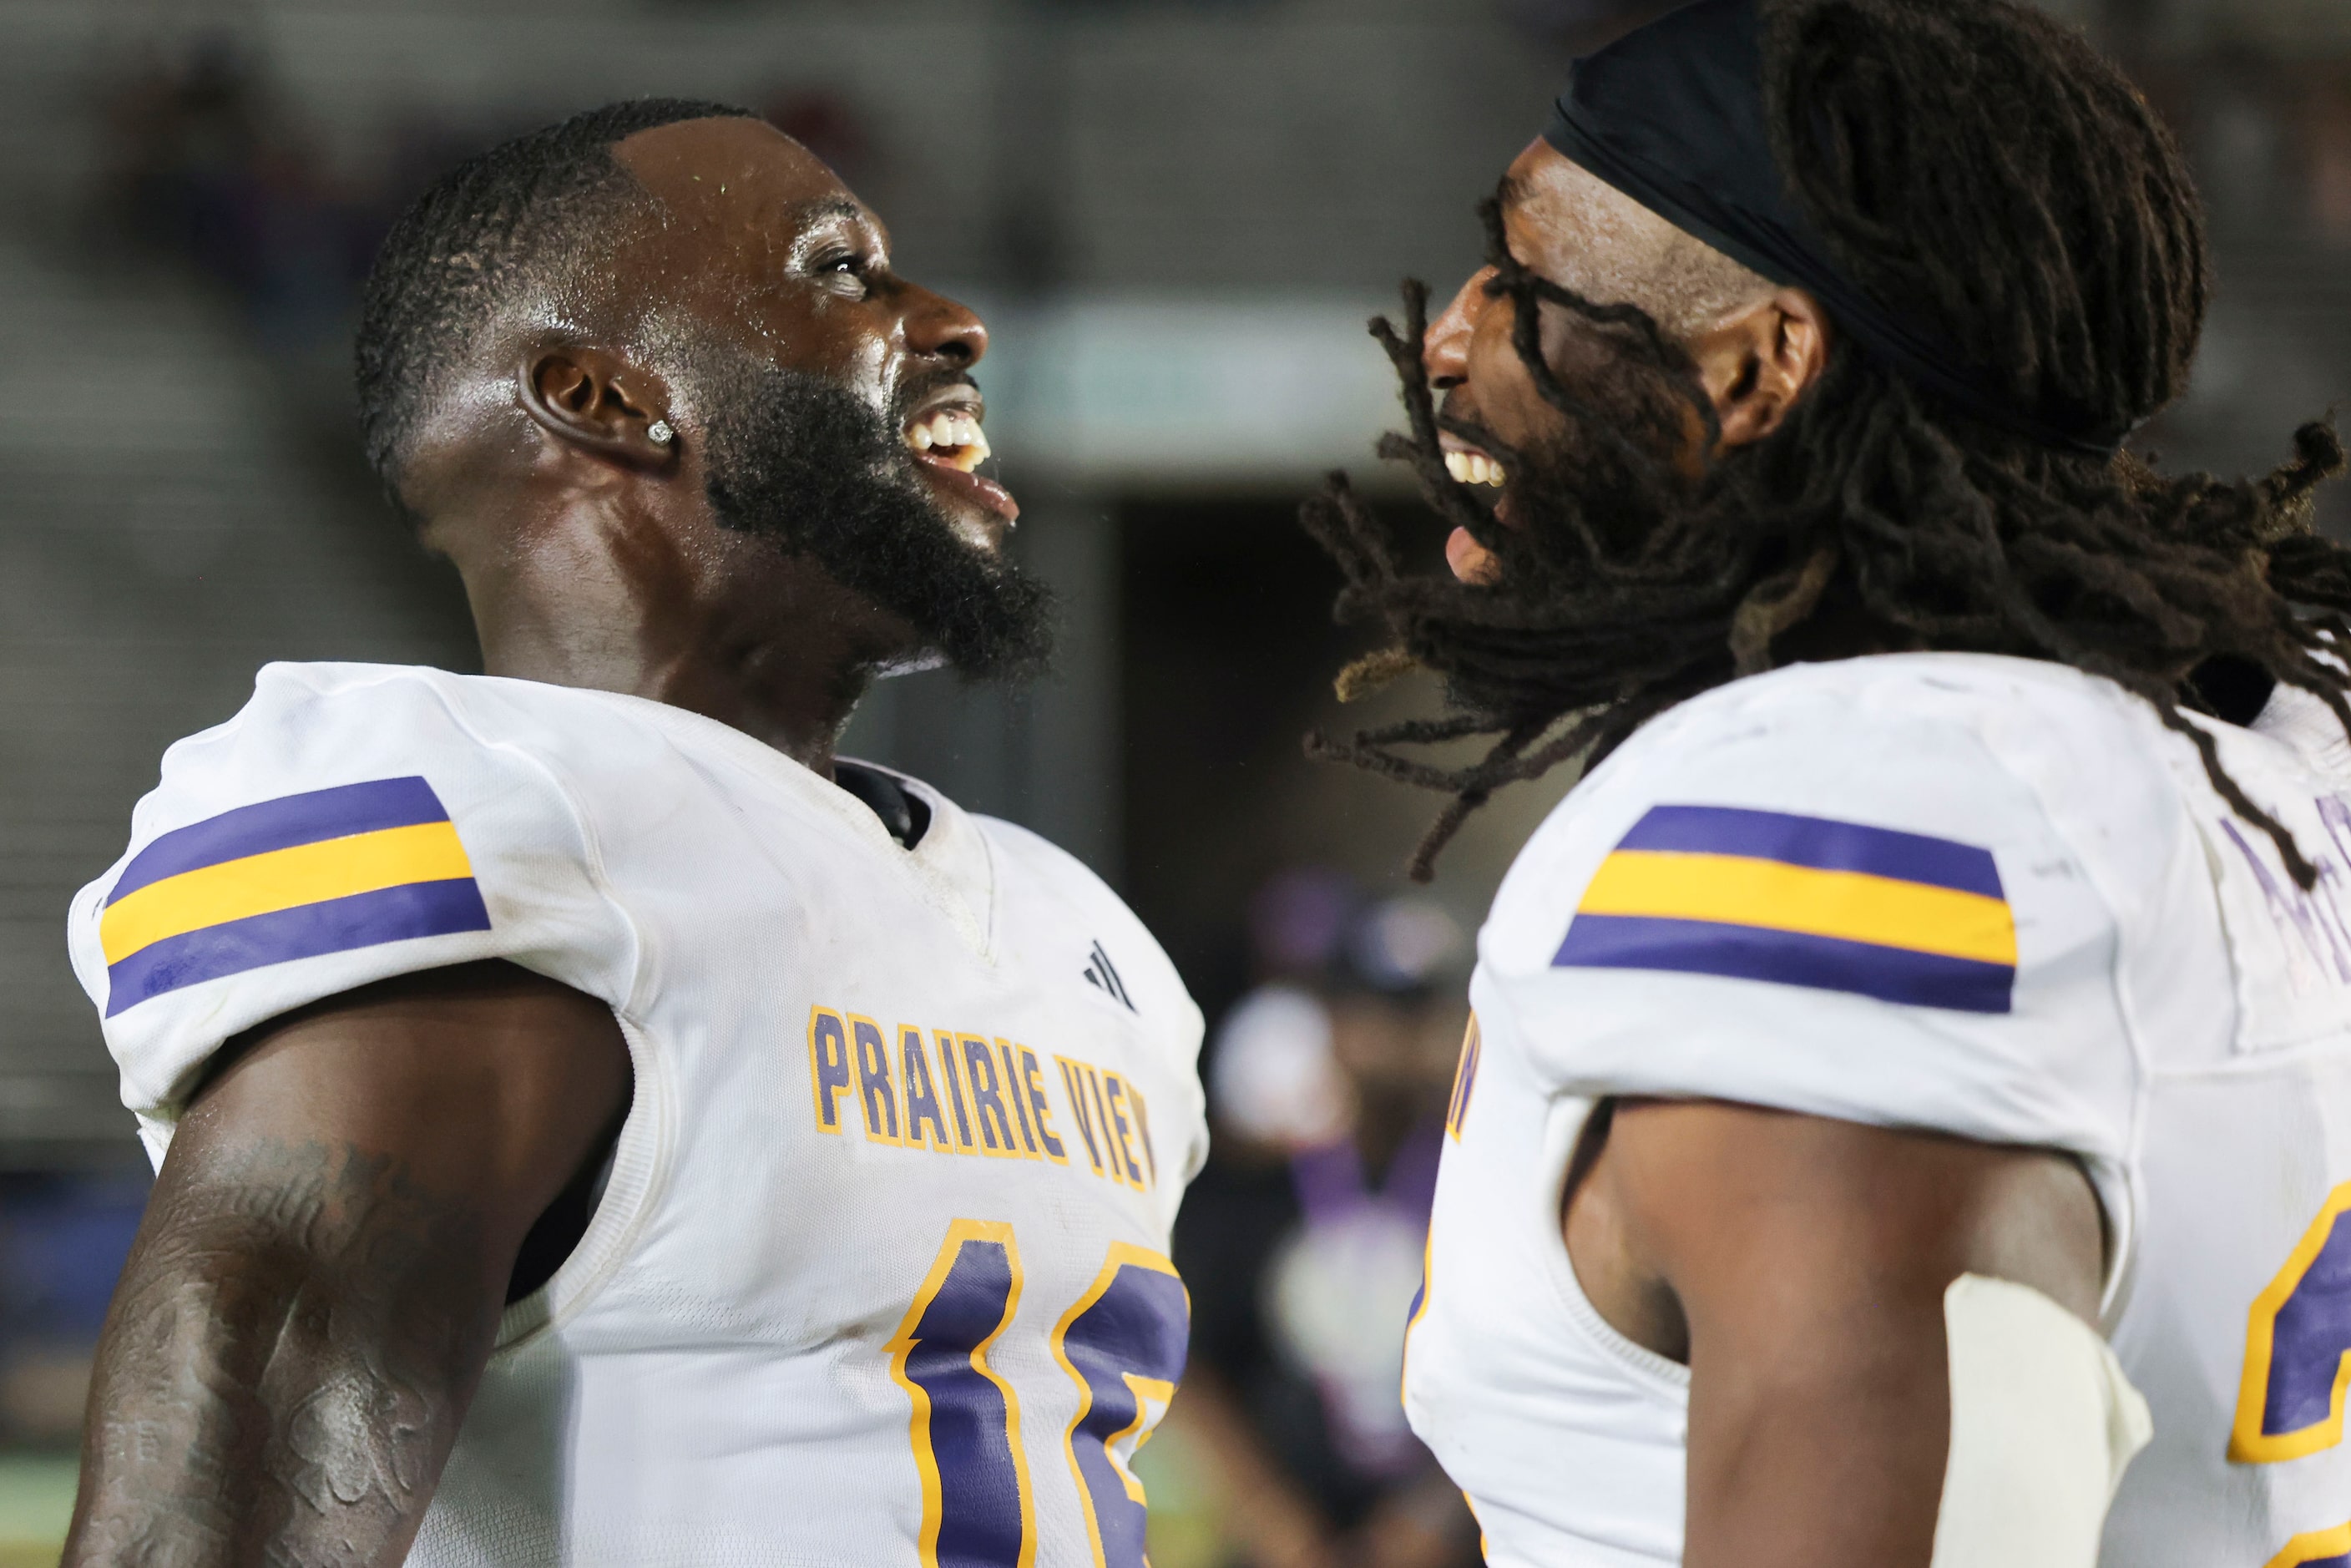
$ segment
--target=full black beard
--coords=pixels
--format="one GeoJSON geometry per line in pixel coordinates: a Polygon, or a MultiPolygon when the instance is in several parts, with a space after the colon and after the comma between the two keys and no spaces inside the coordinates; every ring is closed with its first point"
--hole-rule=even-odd
{"type": "MultiPolygon", "coordinates": [[[[930,650],[969,678],[1022,679],[1043,673],[1050,660],[1054,605],[1050,589],[1002,556],[976,548],[960,538],[929,495],[892,420],[887,420],[845,390],[815,376],[739,360],[716,375],[706,440],[706,490],[720,526],[771,540],[786,552],[812,559],[844,587],[904,620],[930,650]]],[[[907,390],[906,404],[935,389],[934,382],[907,390]]]]}
{"type": "MultiPolygon", "coordinates": [[[[1467,530],[1499,559],[1496,580],[1481,585],[1406,569],[1405,541],[1336,475],[1301,516],[1346,575],[1338,618],[1379,626],[1386,645],[1341,673],[1340,695],[1350,700],[1416,666],[1443,678],[1443,712],[1359,732],[1346,740],[1311,734],[1307,750],[1454,796],[1411,857],[1410,875],[1426,882],[1445,842],[1496,789],[1582,754],[1594,760],[1672,702],[1732,677],[1741,612],[1760,591],[1780,587],[1790,521],[1753,516],[1717,463],[1693,476],[1673,459],[1699,425],[1701,452],[1713,446],[1711,409],[1688,360],[1642,311],[1586,301],[1520,269],[1500,240],[1499,211],[1487,203],[1496,294],[1514,297],[1514,346],[1543,401],[1559,417],[1539,445],[1519,449],[1440,407],[1425,367],[1427,288],[1408,282],[1405,323],[1373,323],[1402,381],[1410,431],[1382,437],[1379,455],[1408,465],[1441,520],[1467,530]],[[1439,433],[1452,433],[1502,460],[1510,474],[1511,527],[1500,525],[1489,492],[1455,482],[1446,469],[1439,433]],[[1483,758],[1458,768],[1419,759],[1397,749],[1491,737],[1483,758]],[[1541,306],[1561,305],[1572,318],[1555,365],[1542,354],[1541,306]]],[[[1792,585],[1780,601],[1808,611],[1820,585],[1792,585]]]]}
{"type": "MultiPolygon", "coordinates": [[[[1579,299],[1547,359],[1534,331],[1520,331],[1518,349],[1554,419],[1537,444],[1516,445],[1431,402],[1425,428],[1384,440],[1381,454],[1411,466],[1426,498],[1446,521],[1464,527],[1497,559],[1494,580],[1474,586],[1438,577],[1404,640],[1421,663],[1444,676],[1449,706],[1506,732],[1607,704],[1619,681],[1656,674],[1662,660],[1688,678],[1729,679],[1731,654],[1726,626],[1754,581],[1784,567],[1788,541],[1721,465],[1677,463],[1677,450],[1712,445],[1711,408],[1691,366],[1652,319],[1633,307],[1602,307],[1579,299]],[[1492,491],[1455,483],[1445,469],[1438,431],[1458,435],[1505,463],[1515,527],[1499,521],[1492,491]],[[1512,656],[1542,647],[1543,658],[1512,656]]],[[[1520,301],[1518,320],[1537,323],[1536,298],[1520,301]]]]}

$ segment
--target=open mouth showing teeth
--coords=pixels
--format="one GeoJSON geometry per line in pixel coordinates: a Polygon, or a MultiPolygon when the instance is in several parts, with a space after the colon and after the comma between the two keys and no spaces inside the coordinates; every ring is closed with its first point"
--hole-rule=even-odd
{"type": "Polygon", "coordinates": [[[1502,487],[1506,481],[1506,471],[1501,464],[1482,453],[1471,451],[1447,450],[1444,454],[1447,469],[1454,480],[1466,485],[1502,487]]]}
{"type": "Polygon", "coordinates": [[[919,457],[946,464],[963,473],[972,473],[992,455],[977,413],[967,408],[946,408],[922,414],[909,421],[901,432],[904,442],[919,457]]]}

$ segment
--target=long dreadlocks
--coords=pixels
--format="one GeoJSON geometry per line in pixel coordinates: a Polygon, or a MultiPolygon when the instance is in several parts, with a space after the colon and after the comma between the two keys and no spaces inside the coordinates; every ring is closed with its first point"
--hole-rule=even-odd
{"type": "MultiPolygon", "coordinates": [[[[1515,350],[1565,433],[1543,451],[1516,450],[1437,410],[1424,366],[1427,289],[1407,282],[1403,324],[1372,324],[1401,377],[1410,431],[1381,439],[1379,455],[1408,465],[1432,507],[1500,559],[1499,580],[1483,587],[1404,571],[1392,533],[1335,474],[1302,517],[1343,569],[1339,616],[1383,628],[1389,644],[1341,675],[1346,698],[1417,665],[1444,676],[1450,712],[1308,747],[1454,797],[1413,854],[1416,880],[1493,790],[1583,754],[1595,761],[1666,708],[1797,651],[1810,658],[1909,648],[2011,653],[2070,664],[2135,692],[2197,747],[2216,790],[2273,840],[2302,886],[2317,874],[2287,831],[2226,775],[2210,733],[2182,709],[2210,710],[2188,677],[2210,659],[2242,660],[2322,699],[2351,733],[2340,651],[2351,648],[2351,553],[2314,532],[2314,490],[2346,465],[2331,423],[2303,426],[2291,462],[2256,482],[2159,476],[2134,455],[2103,459],[2049,448],[1957,413],[1838,340],[1818,382],[1772,435],[1688,471],[1671,461],[1702,425],[1700,451],[1714,452],[1720,433],[1689,357],[1639,308],[1593,303],[1520,266],[1489,201],[1489,295],[1510,302],[1515,350]],[[1440,430],[1503,458],[1511,478],[1512,528],[1444,469],[1440,430]],[[1493,736],[1482,759],[1453,769],[1413,759],[1396,747],[1493,736]],[[1567,374],[1542,351],[1542,308],[1563,313],[1581,370],[1567,374]]],[[[2141,98],[2076,34],[2006,0],[1766,0],[1765,84],[1778,162],[1839,259],[1875,298],[1910,300],[2026,407],[2064,410],[2110,428],[2135,428],[2182,391],[2210,292],[2201,208],[2175,145],[2141,98]]]]}

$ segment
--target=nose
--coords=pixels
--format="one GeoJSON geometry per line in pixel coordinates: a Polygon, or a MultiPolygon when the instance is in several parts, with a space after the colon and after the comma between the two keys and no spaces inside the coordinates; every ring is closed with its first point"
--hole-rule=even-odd
{"type": "Polygon", "coordinates": [[[1468,352],[1479,319],[1489,301],[1484,286],[1494,275],[1494,268],[1487,267],[1471,275],[1427,332],[1424,345],[1423,366],[1435,390],[1449,390],[1467,379],[1468,352]]]}
{"type": "Polygon", "coordinates": [[[988,331],[979,318],[967,307],[916,286],[910,287],[906,321],[907,344],[914,352],[928,357],[939,357],[965,369],[977,363],[987,353],[988,331]]]}

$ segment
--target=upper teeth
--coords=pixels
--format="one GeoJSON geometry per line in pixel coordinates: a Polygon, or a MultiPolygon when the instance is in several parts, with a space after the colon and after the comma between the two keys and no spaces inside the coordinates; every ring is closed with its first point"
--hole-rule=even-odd
{"type": "Polygon", "coordinates": [[[965,473],[975,469],[992,454],[978,420],[967,410],[948,408],[913,421],[904,429],[904,437],[910,448],[919,453],[939,449],[942,455],[965,473]]]}
{"type": "Polygon", "coordinates": [[[1454,479],[1463,484],[1503,486],[1506,477],[1505,470],[1499,463],[1483,454],[1447,450],[1445,455],[1446,467],[1454,479]]]}

